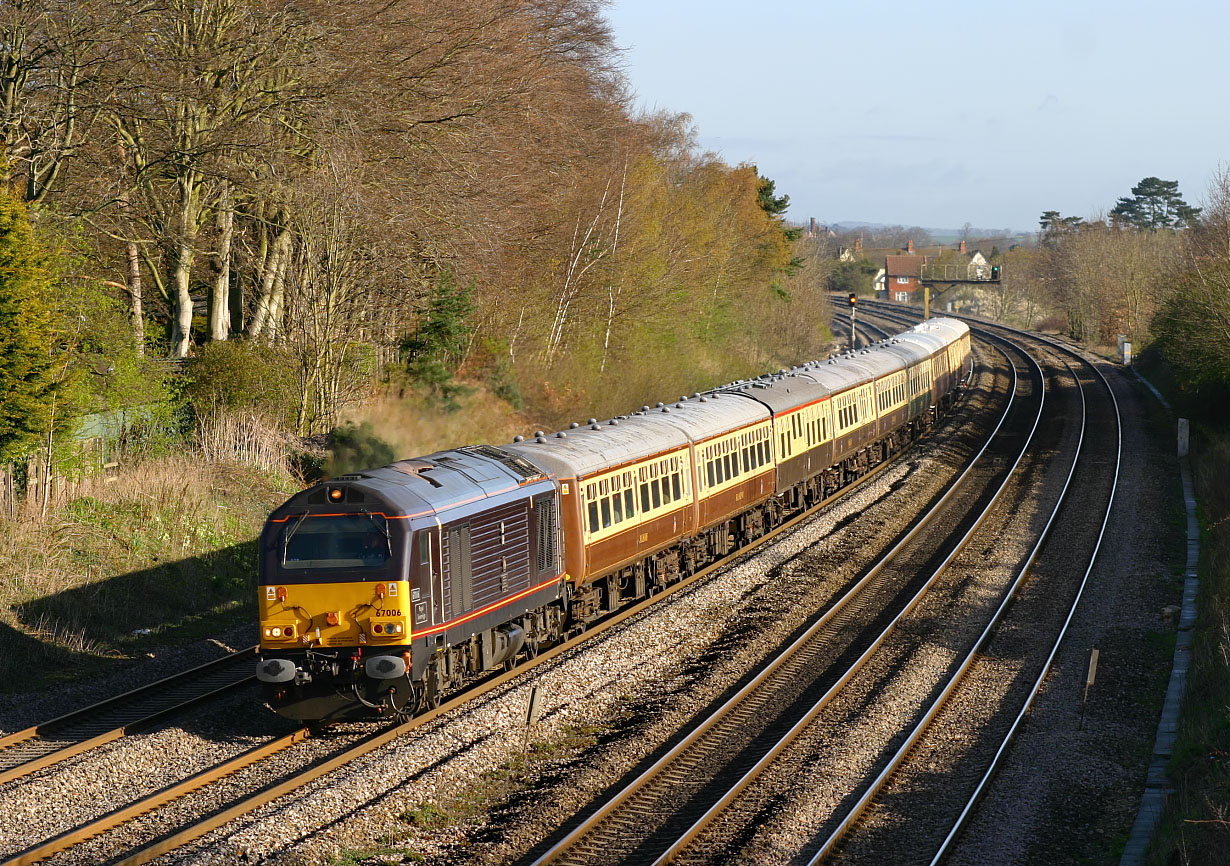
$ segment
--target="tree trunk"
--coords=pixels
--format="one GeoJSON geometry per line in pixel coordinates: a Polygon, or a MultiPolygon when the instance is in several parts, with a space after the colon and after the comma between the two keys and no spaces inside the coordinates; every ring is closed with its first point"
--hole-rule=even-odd
{"type": "Polygon", "coordinates": [[[278,274],[284,272],[284,260],[288,258],[291,239],[290,229],[283,225],[279,230],[270,250],[261,279],[261,283],[257,303],[247,332],[248,336],[253,338],[261,336],[270,318],[276,291],[279,283],[278,274]]]}
{"type": "Polygon", "coordinates": [[[140,259],[138,247],[135,241],[130,241],[126,244],[129,274],[129,290],[131,297],[131,323],[136,341],[136,352],[139,357],[144,355],[144,329],[142,283],[140,259]]]}
{"type": "Polygon", "coordinates": [[[187,356],[191,338],[193,311],[190,280],[201,213],[199,182],[192,175],[181,178],[179,185],[178,232],[173,252],[170,287],[173,294],[174,316],[172,339],[172,357],[183,358],[187,356]]]}
{"type": "Polygon", "coordinates": [[[174,293],[174,316],[172,340],[172,357],[183,358],[187,356],[190,342],[193,311],[193,304],[190,289],[190,280],[194,245],[187,235],[187,226],[185,232],[175,246],[171,285],[174,293]]]}
{"type": "Polygon", "coordinates": [[[233,236],[234,214],[229,192],[229,185],[224,181],[217,212],[217,218],[219,237],[216,255],[217,275],[212,291],[209,318],[211,340],[224,341],[228,339],[231,325],[229,304],[231,251],[233,236]]]}

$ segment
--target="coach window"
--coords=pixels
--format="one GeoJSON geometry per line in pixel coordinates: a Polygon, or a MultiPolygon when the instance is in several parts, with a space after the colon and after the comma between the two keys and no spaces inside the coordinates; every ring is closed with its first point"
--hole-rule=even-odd
{"type": "Polygon", "coordinates": [[[622,506],[622,496],[617,490],[612,496],[613,522],[617,524],[621,523],[624,518],[622,506]]]}
{"type": "Polygon", "coordinates": [[[589,501],[588,506],[589,528],[591,533],[596,533],[599,527],[598,508],[598,504],[594,501],[589,501]]]}
{"type": "Polygon", "coordinates": [[[653,508],[657,509],[661,507],[661,503],[659,481],[656,477],[650,481],[650,488],[653,508]]]}
{"type": "Polygon", "coordinates": [[[672,474],[671,479],[673,498],[677,501],[682,498],[681,487],[681,478],[680,473],[676,472],[672,474]]]}
{"type": "Polygon", "coordinates": [[[634,505],[635,499],[633,491],[630,487],[623,491],[624,507],[624,511],[627,519],[632,519],[635,515],[635,510],[634,505]]]}

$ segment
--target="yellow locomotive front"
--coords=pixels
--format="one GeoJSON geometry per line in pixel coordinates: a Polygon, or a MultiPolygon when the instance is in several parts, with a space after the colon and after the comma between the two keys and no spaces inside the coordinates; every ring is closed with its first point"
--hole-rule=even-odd
{"type": "Polygon", "coordinates": [[[347,484],[331,484],[291,500],[271,516],[262,535],[259,610],[261,658],[256,675],[266,686],[269,702],[279,713],[300,720],[327,720],[359,715],[413,712],[416,695],[410,675],[412,669],[411,582],[407,569],[408,523],[368,492],[347,484]]]}

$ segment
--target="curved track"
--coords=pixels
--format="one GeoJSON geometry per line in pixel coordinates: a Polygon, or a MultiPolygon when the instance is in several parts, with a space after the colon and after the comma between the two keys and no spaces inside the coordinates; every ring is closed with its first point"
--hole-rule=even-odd
{"type": "Polygon", "coordinates": [[[938,864],[946,857],[982,796],[1044,682],[1073,617],[1099,553],[1114,501],[1121,455],[1120,413],[1111,387],[1097,367],[1063,344],[1006,328],[985,325],[979,329],[985,335],[1031,343],[1038,354],[1051,356],[1050,364],[1062,364],[1079,383],[1081,418],[1077,457],[1068,470],[1061,495],[1044,528],[980,636],[922,716],[877,775],[827,832],[809,862],[917,862],[938,864]],[[998,712],[980,715],[971,708],[976,703],[997,702],[998,712]]]}
{"type": "Polygon", "coordinates": [[[677,857],[755,779],[842,690],[927,593],[993,505],[1021,457],[1040,416],[1044,400],[1039,369],[1030,367],[1026,355],[1015,359],[1026,368],[1027,408],[1007,407],[994,436],[975,461],[889,551],[746,686],[693,727],[670,750],[533,861],[537,863],[663,862],[677,857]],[[937,545],[934,540],[963,537],[961,542],[937,545]],[[931,575],[920,582],[918,574],[931,575]]]}

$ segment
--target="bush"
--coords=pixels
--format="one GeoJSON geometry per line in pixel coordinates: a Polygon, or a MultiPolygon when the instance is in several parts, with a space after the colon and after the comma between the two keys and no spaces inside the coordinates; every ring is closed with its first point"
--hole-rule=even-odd
{"type": "Polygon", "coordinates": [[[243,341],[219,341],[204,345],[197,356],[188,361],[184,390],[184,395],[197,417],[205,417],[223,411],[247,411],[263,417],[282,429],[293,429],[301,397],[296,378],[288,372],[297,369],[296,361],[283,350],[276,347],[243,341]]]}

